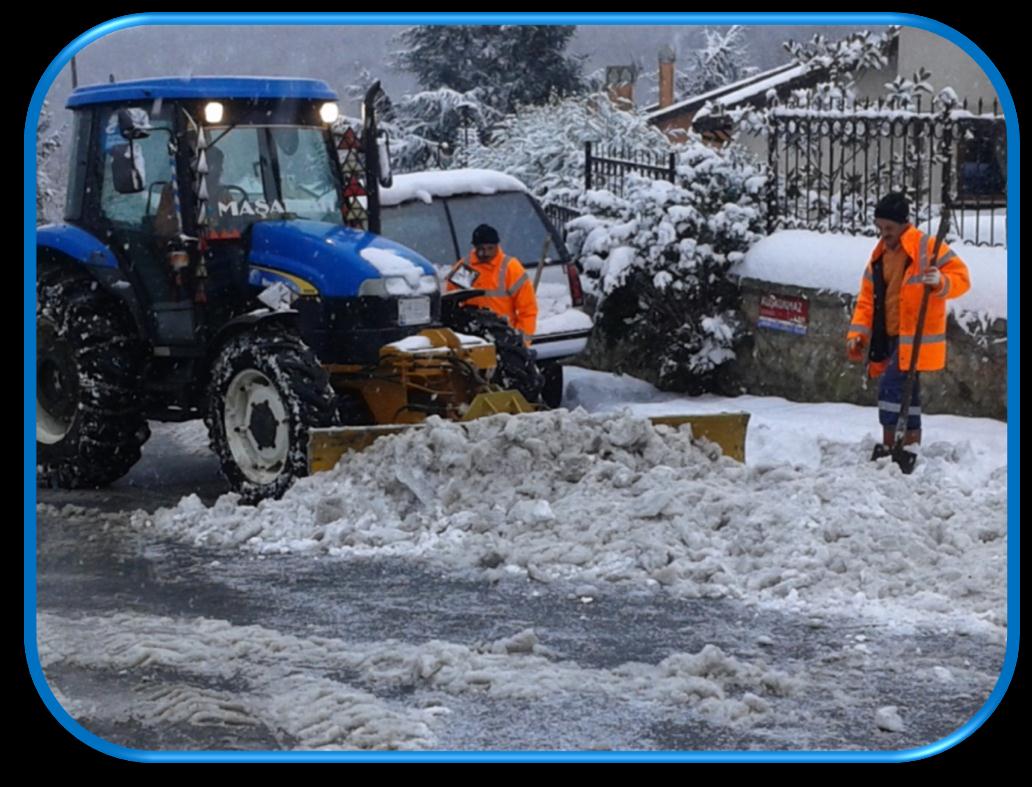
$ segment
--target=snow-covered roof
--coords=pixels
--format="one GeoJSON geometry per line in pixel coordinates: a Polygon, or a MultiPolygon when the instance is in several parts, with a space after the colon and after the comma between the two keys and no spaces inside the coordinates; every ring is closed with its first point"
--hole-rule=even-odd
{"type": "Polygon", "coordinates": [[[698,95],[692,96],[666,107],[654,109],[647,114],[648,120],[657,120],[669,114],[698,108],[710,101],[718,101],[726,105],[737,103],[795,79],[803,77],[807,72],[805,66],[788,63],[698,95]],[[734,96],[733,101],[728,98],[734,96]]]}
{"type": "Polygon", "coordinates": [[[806,67],[801,65],[772,75],[765,79],[750,84],[733,91],[719,96],[714,99],[715,103],[727,106],[731,106],[767,92],[769,90],[790,81],[807,73],[806,67]]]}
{"type": "Polygon", "coordinates": [[[428,204],[435,198],[454,196],[460,194],[492,194],[502,192],[528,192],[527,186],[514,177],[502,172],[483,169],[457,169],[455,170],[432,170],[395,176],[391,187],[380,191],[381,205],[391,206],[418,199],[428,204]]]}

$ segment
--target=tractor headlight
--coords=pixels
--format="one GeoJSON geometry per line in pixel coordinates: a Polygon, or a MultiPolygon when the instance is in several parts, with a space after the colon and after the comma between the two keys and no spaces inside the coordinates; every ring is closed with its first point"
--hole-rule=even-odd
{"type": "Polygon", "coordinates": [[[206,104],[204,108],[204,112],[205,120],[209,123],[218,123],[222,121],[224,113],[224,108],[222,103],[213,101],[206,104]]]}
{"type": "Polygon", "coordinates": [[[330,124],[337,120],[339,113],[339,109],[337,104],[333,102],[326,102],[320,108],[319,113],[321,118],[325,123],[330,124]]]}

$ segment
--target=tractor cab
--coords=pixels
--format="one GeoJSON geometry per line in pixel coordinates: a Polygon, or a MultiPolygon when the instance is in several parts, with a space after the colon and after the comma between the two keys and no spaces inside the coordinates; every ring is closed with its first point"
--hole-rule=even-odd
{"type": "MultiPolygon", "coordinates": [[[[365,170],[371,162],[380,173],[378,145],[353,182],[345,182],[331,125],[339,116],[334,92],[324,83],[312,80],[237,78],[150,79],[85,87],[74,92],[67,105],[75,112],[75,176],[71,184],[66,220],[106,248],[105,262],[125,279],[133,311],[150,341],[171,355],[190,354],[232,320],[260,305],[255,296],[277,283],[291,292],[275,304],[289,306],[297,296],[356,297],[364,280],[383,278],[381,270],[361,258],[362,248],[379,248],[402,259],[420,277],[434,272],[417,254],[368,234],[370,207],[344,194],[365,196],[365,170]],[[347,283],[327,268],[327,253],[353,269],[347,283]]],[[[307,322],[318,323],[321,315],[312,314],[307,322]]],[[[365,135],[376,143],[376,129],[365,135]]],[[[432,318],[427,300],[426,321],[432,318]]]]}

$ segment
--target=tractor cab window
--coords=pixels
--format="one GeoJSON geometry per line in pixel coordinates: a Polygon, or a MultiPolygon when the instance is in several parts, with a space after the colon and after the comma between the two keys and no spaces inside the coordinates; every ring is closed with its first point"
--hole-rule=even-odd
{"type": "Polygon", "coordinates": [[[209,128],[208,167],[208,216],[212,226],[223,229],[236,228],[264,219],[300,218],[341,224],[339,191],[323,130],[319,128],[241,125],[209,128]]]}
{"type": "Polygon", "coordinates": [[[172,159],[169,152],[171,130],[168,122],[151,118],[144,136],[133,139],[131,144],[120,134],[117,111],[112,111],[106,118],[101,131],[104,152],[101,203],[101,214],[116,226],[129,229],[142,229],[155,219],[163,190],[171,191],[172,159]],[[116,168],[130,158],[140,178],[141,189],[128,192],[119,186],[116,168]]]}

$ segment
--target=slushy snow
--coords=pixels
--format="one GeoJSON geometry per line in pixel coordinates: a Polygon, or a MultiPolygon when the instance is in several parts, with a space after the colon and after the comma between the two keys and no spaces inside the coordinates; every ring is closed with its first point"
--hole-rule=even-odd
{"type": "MultiPolygon", "coordinates": [[[[345,455],[335,469],[299,481],[279,500],[244,507],[229,493],[209,508],[192,495],[173,508],[132,517],[136,528],[192,543],[254,552],[411,557],[483,574],[485,580],[513,574],[542,581],[571,580],[589,588],[627,582],[662,588],[678,597],[725,598],[802,613],[865,616],[893,626],[934,624],[1006,638],[1007,451],[979,453],[968,441],[925,444],[915,474],[904,477],[889,460],[868,462],[873,437],[845,443],[819,437],[813,447],[815,463],[770,460],[787,444],[761,422],[749,428],[775,438],[743,465],[720,455],[716,445],[692,442],[689,428],[656,427],[628,410],[594,414],[578,409],[523,416],[502,415],[462,424],[430,419],[425,427],[382,439],[361,454],[345,455]]],[[[662,411],[662,401],[637,407],[662,411]]]]}

